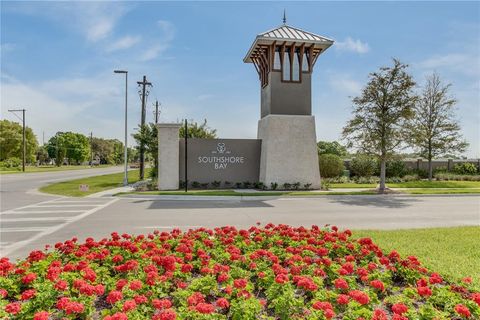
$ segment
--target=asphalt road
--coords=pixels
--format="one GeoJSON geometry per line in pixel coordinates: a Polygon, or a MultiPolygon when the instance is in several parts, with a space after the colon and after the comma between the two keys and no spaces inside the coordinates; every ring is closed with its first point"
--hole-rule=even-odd
{"type": "Polygon", "coordinates": [[[34,191],[40,187],[50,183],[98,175],[121,172],[124,167],[118,166],[116,167],[86,169],[66,171],[43,172],[37,173],[23,173],[0,175],[0,210],[1,212],[51,199],[53,197],[34,191]]]}
{"type": "Polygon", "coordinates": [[[112,231],[144,234],[156,230],[167,231],[173,228],[187,229],[202,226],[211,227],[227,225],[234,225],[240,228],[247,228],[258,221],[264,224],[269,222],[304,226],[332,224],[343,228],[362,229],[389,229],[480,225],[480,195],[458,196],[414,196],[380,195],[378,196],[328,196],[313,198],[288,198],[259,201],[243,201],[239,200],[225,201],[200,200],[194,201],[170,201],[147,198],[59,198],[2,213],[1,242],[2,249],[1,256],[7,256],[13,259],[25,257],[31,250],[43,248],[45,244],[50,244],[76,237],[82,241],[91,236],[97,239],[108,237],[112,231]]]}

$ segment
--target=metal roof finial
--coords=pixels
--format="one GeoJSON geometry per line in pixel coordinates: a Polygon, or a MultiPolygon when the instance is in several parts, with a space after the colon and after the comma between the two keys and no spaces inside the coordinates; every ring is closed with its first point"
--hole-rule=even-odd
{"type": "Polygon", "coordinates": [[[284,8],[283,19],[283,24],[286,25],[286,20],[287,22],[286,15],[286,11],[284,8]]]}

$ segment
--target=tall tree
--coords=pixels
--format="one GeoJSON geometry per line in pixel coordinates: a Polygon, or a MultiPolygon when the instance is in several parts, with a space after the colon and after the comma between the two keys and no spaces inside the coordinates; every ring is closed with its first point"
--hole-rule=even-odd
{"type": "Polygon", "coordinates": [[[136,133],[132,135],[136,141],[138,147],[143,144],[147,157],[150,157],[154,159],[154,169],[151,173],[152,176],[157,176],[158,162],[158,146],[157,129],[155,123],[149,123],[140,127],[140,130],[136,133]]]}
{"type": "MultiPolygon", "coordinates": [[[[200,124],[196,122],[192,121],[188,124],[188,138],[197,138],[212,139],[216,138],[216,129],[214,129],[210,128],[207,124],[207,120],[205,119],[203,123],[200,124]]],[[[185,129],[183,125],[180,129],[179,134],[181,138],[185,138],[185,129]]]]}
{"type": "Polygon", "coordinates": [[[369,154],[377,157],[380,163],[380,181],[379,192],[383,193],[385,189],[386,162],[398,149],[404,145],[406,124],[413,114],[413,109],[417,99],[413,91],[415,84],[411,76],[406,70],[408,66],[393,58],[393,66],[382,67],[376,72],[369,74],[369,81],[362,91],[360,96],[353,98],[353,119],[347,122],[343,130],[343,136],[348,142],[347,146],[356,148],[359,152],[369,154]]]}
{"type": "Polygon", "coordinates": [[[63,164],[64,158],[67,158],[69,164],[78,164],[89,159],[90,155],[90,140],[84,135],[79,133],[67,132],[57,132],[56,135],[50,138],[47,145],[47,150],[50,157],[55,159],[56,166],[60,166],[63,164]]]}
{"type": "MultiPolygon", "coordinates": [[[[16,122],[5,120],[0,120],[0,161],[10,158],[16,157],[21,159],[23,150],[22,141],[22,125],[16,122]]],[[[26,163],[33,163],[36,157],[35,157],[38,145],[37,139],[31,128],[26,127],[25,135],[26,139],[26,163]]]]}
{"type": "Polygon", "coordinates": [[[317,144],[319,154],[333,154],[342,157],[346,156],[348,154],[347,151],[346,147],[340,144],[339,142],[335,141],[330,142],[326,141],[319,141],[317,144]]]}
{"type": "Polygon", "coordinates": [[[460,132],[460,126],[455,117],[454,111],[457,100],[449,95],[449,90],[452,84],[443,84],[439,76],[435,72],[432,75],[428,76],[420,97],[414,108],[415,116],[409,123],[411,142],[412,145],[420,155],[428,160],[428,177],[430,181],[433,175],[432,164],[432,159],[437,156],[449,153],[457,153],[464,152],[468,144],[463,138],[460,132]]]}

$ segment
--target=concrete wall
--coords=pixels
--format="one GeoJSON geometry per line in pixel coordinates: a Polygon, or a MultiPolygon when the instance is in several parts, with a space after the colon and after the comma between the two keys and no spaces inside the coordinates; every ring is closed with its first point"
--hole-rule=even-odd
{"type": "Polygon", "coordinates": [[[311,184],[311,188],[317,189],[320,188],[320,177],[317,150],[315,128],[315,120],[313,116],[297,115],[267,115],[258,122],[258,138],[262,140],[262,145],[260,165],[260,180],[268,186],[272,183],[278,183],[280,187],[283,183],[292,183],[311,184]]]}
{"type": "Polygon", "coordinates": [[[288,82],[281,82],[281,72],[271,71],[268,76],[269,80],[268,85],[264,88],[261,89],[261,116],[262,118],[270,114],[297,115],[311,115],[311,74],[307,73],[302,73],[302,83],[288,82]]]}
{"type": "MultiPolygon", "coordinates": [[[[187,162],[188,166],[187,170],[189,184],[195,181],[202,183],[210,183],[214,181],[220,181],[224,187],[226,181],[230,182],[232,188],[237,181],[241,183],[247,181],[251,183],[259,181],[260,156],[262,141],[254,139],[188,139],[187,144],[187,162]]],[[[185,143],[183,138],[179,143],[180,154],[179,165],[179,176],[180,180],[185,181],[185,143]]]]}
{"type": "Polygon", "coordinates": [[[158,162],[159,166],[158,179],[158,190],[175,190],[179,188],[179,130],[182,124],[172,123],[163,123],[157,124],[158,136],[158,162]]]}

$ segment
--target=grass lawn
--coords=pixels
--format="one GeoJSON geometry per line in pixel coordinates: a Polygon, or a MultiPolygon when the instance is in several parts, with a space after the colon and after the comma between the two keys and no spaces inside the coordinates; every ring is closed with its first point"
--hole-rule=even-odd
{"type": "Polygon", "coordinates": [[[394,183],[387,183],[387,186],[393,188],[480,188],[480,181],[430,181],[432,182],[426,181],[408,181],[410,182],[394,183]]]}
{"type": "Polygon", "coordinates": [[[303,191],[274,191],[252,192],[238,192],[231,190],[190,190],[186,193],[180,190],[175,190],[173,191],[152,191],[132,192],[118,193],[117,195],[135,194],[144,195],[178,195],[201,196],[270,196],[313,196],[336,195],[351,195],[376,194],[376,192],[372,191],[337,192],[333,191],[320,193],[303,191]]]}
{"type": "Polygon", "coordinates": [[[454,188],[450,189],[442,188],[435,189],[431,188],[420,188],[418,189],[412,188],[410,189],[401,191],[402,193],[413,194],[480,194],[480,188],[454,188]]]}
{"type": "MultiPolygon", "coordinates": [[[[45,186],[39,189],[42,192],[60,195],[77,197],[81,197],[98,192],[122,186],[123,182],[123,171],[122,173],[110,174],[90,177],[56,183],[45,186]],[[85,184],[89,185],[89,191],[79,191],[79,184],[85,184]]],[[[130,170],[128,173],[128,179],[129,183],[133,183],[139,181],[139,170],[130,170]]],[[[145,170],[145,176],[148,177],[149,168],[145,170]]]]}
{"type": "Polygon", "coordinates": [[[377,184],[360,184],[354,183],[348,182],[350,183],[333,183],[328,186],[332,189],[343,188],[376,188],[377,186],[377,184]]]}
{"type": "MultiPolygon", "coordinates": [[[[66,171],[73,170],[88,169],[93,168],[89,166],[77,165],[70,165],[68,166],[63,166],[59,167],[55,166],[41,166],[37,167],[33,166],[26,166],[25,174],[26,173],[49,172],[54,171],[66,171]]],[[[23,173],[23,171],[19,170],[0,170],[0,175],[3,174],[12,174],[23,173]]],[[[113,166],[111,165],[101,165],[97,166],[92,167],[94,168],[103,168],[113,166]]]]}
{"type": "MultiPolygon", "coordinates": [[[[408,181],[410,182],[392,183],[387,183],[387,187],[394,188],[480,188],[480,181],[408,181]]],[[[340,188],[376,188],[378,184],[367,184],[345,183],[334,183],[329,186],[333,189],[340,188]]]]}
{"type": "Polygon", "coordinates": [[[480,252],[479,248],[480,238],[480,227],[453,227],[451,228],[411,229],[405,230],[381,231],[367,230],[353,231],[353,236],[357,238],[366,237],[370,237],[383,249],[388,251],[397,250],[404,257],[411,255],[417,256],[424,266],[443,275],[443,276],[457,281],[465,277],[471,276],[476,286],[480,287],[480,252]]]}

